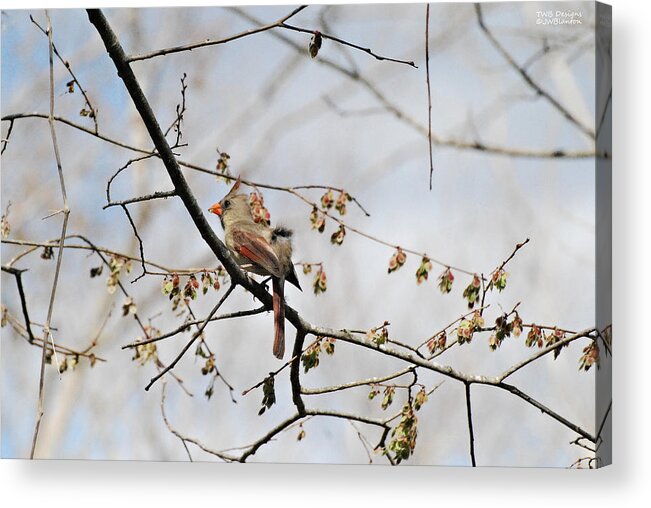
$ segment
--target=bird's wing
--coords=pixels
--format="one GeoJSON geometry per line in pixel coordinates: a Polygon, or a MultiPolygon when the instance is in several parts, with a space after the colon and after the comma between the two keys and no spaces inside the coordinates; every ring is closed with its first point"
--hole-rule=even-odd
{"type": "Polygon", "coordinates": [[[237,230],[232,233],[233,246],[234,250],[268,272],[271,275],[278,277],[282,276],[281,269],[281,264],[276,254],[267,240],[262,236],[254,232],[243,230],[237,230]]]}

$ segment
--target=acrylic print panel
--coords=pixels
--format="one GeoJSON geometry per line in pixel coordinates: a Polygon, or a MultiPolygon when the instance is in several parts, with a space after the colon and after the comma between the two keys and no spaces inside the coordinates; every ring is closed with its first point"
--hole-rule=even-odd
{"type": "Polygon", "coordinates": [[[2,457],[30,458],[422,465],[596,467],[610,463],[610,8],[591,2],[367,5],[2,11],[2,457]]]}

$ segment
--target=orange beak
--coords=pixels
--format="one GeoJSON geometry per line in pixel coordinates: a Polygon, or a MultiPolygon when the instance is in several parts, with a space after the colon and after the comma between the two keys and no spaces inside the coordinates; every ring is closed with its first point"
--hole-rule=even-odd
{"type": "Polygon", "coordinates": [[[220,203],[218,203],[220,202],[216,203],[209,208],[208,211],[217,215],[220,216],[222,215],[222,209],[220,203]]]}

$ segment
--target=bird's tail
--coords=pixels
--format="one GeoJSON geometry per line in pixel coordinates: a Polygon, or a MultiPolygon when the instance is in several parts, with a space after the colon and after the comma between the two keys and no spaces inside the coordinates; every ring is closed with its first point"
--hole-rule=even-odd
{"type": "Polygon", "coordinates": [[[273,302],[274,324],[274,336],[273,353],[276,358],[281,359],[283,358],[285,349],[285,319],[284,296],[284,280],[274,277],[273,280],[273,302]]]}

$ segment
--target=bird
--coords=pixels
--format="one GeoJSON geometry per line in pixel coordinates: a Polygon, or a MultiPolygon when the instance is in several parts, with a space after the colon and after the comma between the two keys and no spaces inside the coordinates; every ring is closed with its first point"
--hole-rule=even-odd
{"type": "Polygon", "coordinates": [[[225,197],[210,207],[208,211],[219,216],[224,233],[225,244],[231,252],[234,259],[242,269],[255,274],[271,277],[273,294],[274,332],[273,355],[282,360],[285,350],[285,312],[284,283],[289,282],[302,291],[292,260],[292,243],[293,231],[283,226],[271,227],[255,221],[246,195],[238,192],[242,184],[239,177],[225,197]]]}

